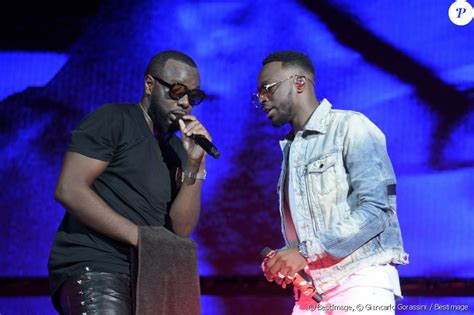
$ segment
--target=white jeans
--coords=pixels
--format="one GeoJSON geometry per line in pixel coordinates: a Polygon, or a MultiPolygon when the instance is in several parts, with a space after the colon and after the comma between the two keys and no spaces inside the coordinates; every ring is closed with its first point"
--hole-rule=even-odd
{"type": "Polygon", "coordinates": [[[385,266],[371,266],[351,275],[345,279],[336,287],[324,293],[324,299],[319,303],[305,296],[301,296],[299,300],[295,302],[292,315],[346,315],[350,313],[355,314],[382,315],[395,315],[395,297],[401,297],[399,286],[398,273],[393,266],[387,265],[385,266]]]}

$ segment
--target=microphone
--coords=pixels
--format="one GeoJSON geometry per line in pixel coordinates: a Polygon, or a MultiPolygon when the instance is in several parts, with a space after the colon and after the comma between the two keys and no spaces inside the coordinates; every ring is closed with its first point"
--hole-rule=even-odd
{"type": "MultiPolygon", "coordinates": [[[[196,143],[204,149],[208,154],[217,159],[220,155],[220,153],[217,148],[213,145],[211,141],[208,140],[205,136],[201,135],[194,134],[190,136],[195,142],[196,143]]],[[[176,121],[183,118],[184,114],[183,113],[179,113],[175,112],[174,114],[176,117],[176,121]]]]}
{"type": "MultiPolygon", "coordinates": [[[[292,281],[293,286],[299,290],[301,294],[311,298],[317,303],[321,302],[324,298],[322,294],[318,293],[316,289],[307,281],[303,278],[302,274],[305,275],[304,269],[296,273],[293,278],[292,281]]],[[[269,259],[275,256],[275,251],[268,247],[266,247],[261,250],[260,255],[263,259],[267,258],[269,259]]]]}
{"type": "Polygon", "coordinates": [[[195,142],[205,150],[208,154],[217,159],[220,155],[220,153],[217,149],[212,143],[212,142],[208,140],[205,136],[201,135],[194,134],[190,136],[195,142]]]}

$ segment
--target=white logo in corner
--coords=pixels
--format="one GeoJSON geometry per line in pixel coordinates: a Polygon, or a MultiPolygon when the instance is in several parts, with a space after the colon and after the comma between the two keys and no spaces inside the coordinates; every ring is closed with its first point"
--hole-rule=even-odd
{"type": "Polygon", "coordinates": [[[463,26],[466,25],[471,22],[471,21],[474,17],[474,11],[471,5],[465,0],[456,0],[449,8],[448,13],[449,19],[455,24],[459,26],[463,26]]]}

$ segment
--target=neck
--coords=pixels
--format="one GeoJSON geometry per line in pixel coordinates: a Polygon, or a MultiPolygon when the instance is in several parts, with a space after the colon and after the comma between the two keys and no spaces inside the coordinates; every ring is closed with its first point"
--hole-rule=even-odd
{"type": "Polygon", "coordinates": [[[172,134],[171,132],[161,132],[157,130],[155,130],[153,121],[148,113],[149,107],[149,105],[144,105],[144,102],[139,102],[138,104],[145,118],[147,124],[150,130],[155,137],[160,142],[167,142],[170,138],[172,134]]]}
{"type": "Polygon", "coordinates": [[[152,132],[154,131],[154,125],[152,120],[149,114],[148,113],[149,105],[147,106],[145,105],[141,102],[138,103],[138,104],[142,111],[145,118],[147,124],[152,132]]]}
{"type": "Polygon", "coordinates": [[[312,115],[319,105],[318,99],[314,99],[314,100],[305,104],[299,109],[298,114],[299,115],[295,116],[291,123],[294,134],[295,133],[303,129],[307,122],[308,122],[312,115]]]}

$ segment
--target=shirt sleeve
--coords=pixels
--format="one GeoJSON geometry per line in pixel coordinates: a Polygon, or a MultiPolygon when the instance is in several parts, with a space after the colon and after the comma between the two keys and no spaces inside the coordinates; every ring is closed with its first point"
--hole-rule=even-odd
{"type": "Polygon", "coordinates": [[[122,129],[123,131],[123,116],[116,106],[108,105],[104,105],[84,118],[72,133],[71,137],[71,141],[68,147],[68,151],[79,153],[88,157],[108,162],[111,160],[119,145],[122,129]]]}
{"type": "Polygon", "coordinates": [[[319,259],[329,255],[336,258],[346,257],[383,231],[386,227],[390,216],[395,214],[395,196],[393,192],[395,184],[395,175],[386,149],[385,138],[382,132],[367,118],[361,114],[355,114],[348,119],[343,145],[343,157],[352,193],[358,200],[358,206],[344,219],[330,229],[318,232],[317,239],[308,250],[312,255],[313,260],[319,259]]]}

